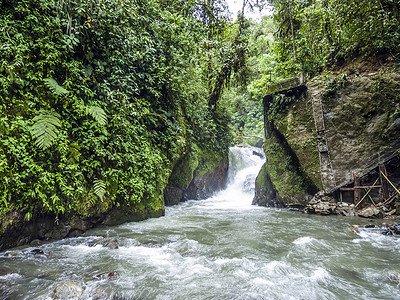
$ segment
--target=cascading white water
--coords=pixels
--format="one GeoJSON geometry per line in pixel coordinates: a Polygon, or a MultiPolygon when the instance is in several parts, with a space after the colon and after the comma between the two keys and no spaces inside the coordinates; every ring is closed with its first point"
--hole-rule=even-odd
{"type": "Polygon", "coordinates": [[[83,295],[78,299],[223,299],[400,299],[400,290],[396,281],[400,279],[400,248],[399,239],[382,235],[375,231],[361,228],[355,231],[352,225],[370,221],[341,217],[323,217],[279,209],[251,206],[255,178],[264,159],[252,153],[258,149],[233,147],[230,156],[229,184],[227,189],[203,201],[189,201],[166,209],[166,217],[93,230],[84,237],[67,239],[47,244],[40,247],[44,254],[33,254],[34,248],[8,250],[0,254],[0,299],[51,299],[55,287],[62,283],[71,282],[83,288],[83,295]],[[99,280],[95,275],[118,271],[119,278],[99,280]],[[118,249],[111,249],[105,246],[111,239],[119,243],[118,249]]]}
{"type": "Polygon", "coordinates": [[[214,208],[219,207],[224,208],[239,209],[252,208],[251,205],[255,190],[255,181],[258,173],[265,161],[264,155],[261,149],[253,147],[230,147],[229,160],[228,184],[226,189],[220,192],[208,200],[210,207],[214,208]]]}

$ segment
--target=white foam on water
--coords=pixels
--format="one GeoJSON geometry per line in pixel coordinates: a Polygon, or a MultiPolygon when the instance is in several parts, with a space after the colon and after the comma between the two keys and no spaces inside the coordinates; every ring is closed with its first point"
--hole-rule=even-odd
{"type": "Polygon", "coordinates": [[[241,278],[246,279],[250,277],[250,274],[242,270],[236,270],[234,273],[234,275],[241,278]]]}
{"type": "Polygon", "coordinates": [[[0,276],[0,280],[6,280],[4,281],[13,280],[17,280],[22,278],[24,277],[20,274],[16,273],[9,273],[11,274],[7,274],[0,276]]]}
{"type": "Polygon", "coordinates": [[[400,238],[396,236],[387,236],[383,234],[379,231],[374,230],[374,231],[365,228],[361,228],[357,233],[359,237],[359,239],[354,239],[353,241],[354,243],[358,243],[363,242],[371,244],[374,247],[381,249],[386,249],[384,250],[390,249],[392,252],[400,254],[400,238]]]}
{"type": "Polygon", "coordinates": [[[313,240],[314,242],[314,238],[313,238],[309,236],[305,236],[303,237],[297,238],[294,242],[293,240],[293,244],[298,245],[303,245],[311,243],[313,240]]]}
{"type": "Polygon", "coordinates": [[[225,265],[235,263],[233,264],[241,263],[242,261],[242,259],[236,258],[228,259],[230,258],[217,258],[214,262],[215,264],[220,265],[225,265]]]}
{"type": "Polygon", "coordinates": [[[252,282],[254,285],[263,286],[261,287],[268,286],[274,286],[275,284],[271,281],[261,278],[258,277],[254,279],[253,278],[252,282]]]}
{"type": "Polygon", "coordinates": [[[254,195],[255,189],[255,183],[256,177],[265,161],[265,158],[258,156],[263,155],[262,150],[252,147],[232,147],[230,150],[230,166],[228,178],[228,185],[226,189],[217,193],[212,197],[203,202],[207,205],[203,207],[208,210],[223,209],[235,210],[240,211],[259,208],[259,207],[251,205],[254,195]],[[256,151],[259,155],[254,155],[256,151]]]}
{"type": "Polygon", "coordinates": [[[311,280],[318,281],[323,281],[331,277],[330,276],[329,272],[325,269],[320,267],[315,270],[314,270],[312,275],[310,277],[311,280]]]}

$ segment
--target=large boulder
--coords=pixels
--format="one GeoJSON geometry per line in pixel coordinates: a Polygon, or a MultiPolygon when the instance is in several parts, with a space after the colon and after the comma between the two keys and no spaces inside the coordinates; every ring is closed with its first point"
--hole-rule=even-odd
{"type": "Polygon", "coordinates": [[[173,169],[167,185],[164,191],[164,199],[165,205],[170,206],[189,199],[196,200],[208,198],[213,194],[225,187],[228,169],[228,157],[227,153],[219,153],[204,149],[200,149],[197,145],[194,145],[178,160],[173,169]]]}
{"type": "Polygon", "coordinates": [[[276,193],[270,177],[267,171],[266,166],[266,162],[262,167],[256,179],[255,190],[255,195],[252,202],[253,205],[276,207],[280,206],[277,200],[276,193]]]}
{"type": "Polygon", "coordinates": [[[111,281],[119,279],[120,276],[118,272],[115,271],[113,272],[99,274],[94,276],[95,279],[100,280],[109,280],[111,281]]]}
{"type": "Polygon", "coordinates": [[[165,204],[166,206],[170,206],[175,205],[182,201],[184,197],[185,190],[179,187],[175,186],[167,186],[164,190],[164,198],[165,204]]]}
{"type": "MultiPolygon", "coordinates": [[[[326,77],[316,78],[309,81],[307,92],[298,97],[291,95],[270,96],[264,98],[264,105],[266,141],[264,145],[265,152],[268,163],[267,172],[274,188],[279,205],[288,206],[297,200],[300,204],[304,202],[305,194],[314,194],[312,187],[329,192],[331,187],[345,185],[353,180],[353,172],[362,172],[366,162],[370,162],[371,156],[381,152],[385,148],[395,151],[398,147],[398,142],[400,138],[400,117],[397,110],[399,104],[400,80],[400,73],[388,65],[383,67],[377,72],[366,75],[366,71],[358,73],[357,69],[362,66],[362,61],[348,66],[343,66],[349,76],[341,76],[333,75],[328,81],[326,77]],[[321,117],[315,114],[315,106],[321,99],[323,108],[325,124],[325,130],[330,152],[330,161],[333,170],[334,180],[330,166],[320,165],[318,141],[315,130],[322,130],[321,117]],[[323,179],[321,183],[321,172],[323,179]]],[[[321,204],[317,209],[326,214],[331,209],[325,204],[321,204]]],[[[394,185],[398,185],[399,181],[398,171],[392,170],[397,174],[391,177],[394,185]]],[[[351,201],[349,193],[344,193],[342,200],[351,201]]],[[[340,211],[344,214],[351,213],[351,209],[345,207],[340,211]]],[[[266,189],[266,198],[271,198],[270,189],[266,189]]]]}
{"type": "Polygon", "coordinates": [[[372,205],[359,211],[357,215],[361,217],[368,218],[381,218],[383,215],[383,213],[376,207],[372,205]]]}
{"type": "Polygon", "coordinates": [[[52,299],[61,299],[59,300],[68,299],[76,299],[82,296],[83,292],[83,288],[77,284],[75,283],[70,282],[66,282],[57,286],[54,291],[52,297],[52,299]]]}
{"type": "Polygon", "coordinates": [[[311,214],[327,215],[336,214],[335,210],[336,210],[337,205],[335,199],[329,196],[325,195],[321,192],[318,192],[312,199],[308,204],[305,209],[305,212],[311,214]]]}
{"type": "Polygon", "coordinates": [[[228,161],[222,161],[219,166],[214,169],[209,171],[204,174],[199,174],[195,171],[194,177],[186,191],[184,197],[187,199],[205,199],[211,196],[216,192],[221,190],[226,187],[226,182],[228,167],[228,161]]]}

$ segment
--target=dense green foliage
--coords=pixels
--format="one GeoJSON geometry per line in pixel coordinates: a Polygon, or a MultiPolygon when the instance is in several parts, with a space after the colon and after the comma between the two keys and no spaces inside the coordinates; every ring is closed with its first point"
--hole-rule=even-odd
{"type": "MultiPolygon", "coordinates": [[[[326,70],[360,57],[368,57],[382,55],[397,58],[400,52],[400,5],[398,1],[389,0],[357,1],[309,0],[304,1],[286,0],[273,0],[268,1],[272,7],[273,16],[264,16],[261,22],[252,25],[252,33],[249,40],[248,66],[251,71],[246,90],[240,89],[235,86],[229,90],[229,98],[234,108],[233,119],[236,130],[239,134],[260,135],[260,126],[256,125],[262,122],[261,101],[265,94],[269,83],[276,83],[304,72],[310,78],[326,70]]],[[[281,99],[276,96],[272,108],[287,104],[280,103],[281,99]]]]}
{"type": "Polygon", "coordinates": [[[15,208],[24,211],[27,219],[38,213],[94,215],[122,205],[131,211],[158,210],[163,208],[162,192],[175,162],[194,142],[202,148],[218,152],[225,152],[231,141],[228,127],[229,117],[223,104],[209,108],[209,96],[225,58],[224,53],[217,53],[219,48],[208,46],[220,43],[232,36],[239,36],[237,27],[228,27],[229,20],[223,13],[221,2],[215,1],[208,6],[189,1],[62,0],[4,0],[0,6],[0,184],[0,215],[15,208]],[[205,12],[217,21],[211,30],[205,12]]]}
{"type": "Polygon", "coordinates": [[[388,53],[394,55],[398,54],[400,50],[399,40],[400,36],[400,5],[398,1],[388,0],[364,0],[350,1],[316,0],[301,1],[287,0],[271,0],[275,12],[274,18],[277,28],[277,41],[275,49],[276,57],[279,64],[278,70],[280,74],[290,76],[298,73],[303,70],[313,76],[324,68],[359,56],[372,56],[388,53]]]}
{"type": "MultiPolygon", "coordinates": [[[[224,153],[232,142],[231,127],[240,136],[263,136],[263,112],[261,103],[267,84],[292,76],[303,69],[310,74],[316,74],[329,64],[358,56],[384,53],[399,54],[400,11],[398,2],[389,0],[358,1],[286,0],[271,0],[275,13],[273,17],[264,17],[261,22],[251,24],[240,12],[235,23],[230,20],[224,0],[183,1],[179,0],[48,0],[3,0],[0,7],[0,215],[17,208],[25,213],[27,219],[39,213],[95,215],[119,206],[138,212],[163,209],[162,192],[176,162],[193,149],[200,148],[196,153],[224,153]]],[[[245,1],[251,5],[263,1],[245,1]]]]}
{"type": "Polygon", "coordinates": [[[266,85],[270,82],[270,78],[275,77],[275,62],[273,50],[274,40],[274,25],[271,17],[264,17],[260,22],[251,24],[251,28],[248,37],[247,66],[248,74],[246,80],[247,85],[243,85],[241,82],[235,81],[224,95],[223,99],[230,104],[230,113],[232,117],[232,124],[237,137],[236,141],[254,144],[259,142],[260,138],[251,138],[254,136],[258,136],[262,137],[264,133],[263,126],[264,118],[263,114],[262,99],[265,93],[266,85]]]}

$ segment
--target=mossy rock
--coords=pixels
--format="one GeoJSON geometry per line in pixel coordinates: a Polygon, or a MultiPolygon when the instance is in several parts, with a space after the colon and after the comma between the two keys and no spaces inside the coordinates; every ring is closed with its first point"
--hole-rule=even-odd
{"type": "Polygon", "coordinates": [[[275,207],[282,206],[277,202],[276,191],[273,185],[270,177],[267,170],[267,163],[264,163],[256,179],[255,188],[255,195],[252,204],[262,206],[270,206],[275,207]]]}
{"type": "Polygon", "coordinates": [[[212,193],[223,188],[224,186],[227,173],[228,163],[228,153],[219,152],[203,149],[194,144],[187,152],[175,165],[168,181],[168,184],[164,190],[164,197],[165,205],[173,205],[177,204],[185,199],[202,199],[212,195],[212,193]]]}
{"type": "Polygon", "coordinates": [[[168,186],[172,186],[177,187],[182,189],[186,189],[192,180],[194,171],[199,165],[199,161],[198,157],[201,152],[197,146],[193,145],[191,149],[187,151],[187,153],[182,156],[175,165],[169,178],[168,182],[168,186]]]}

